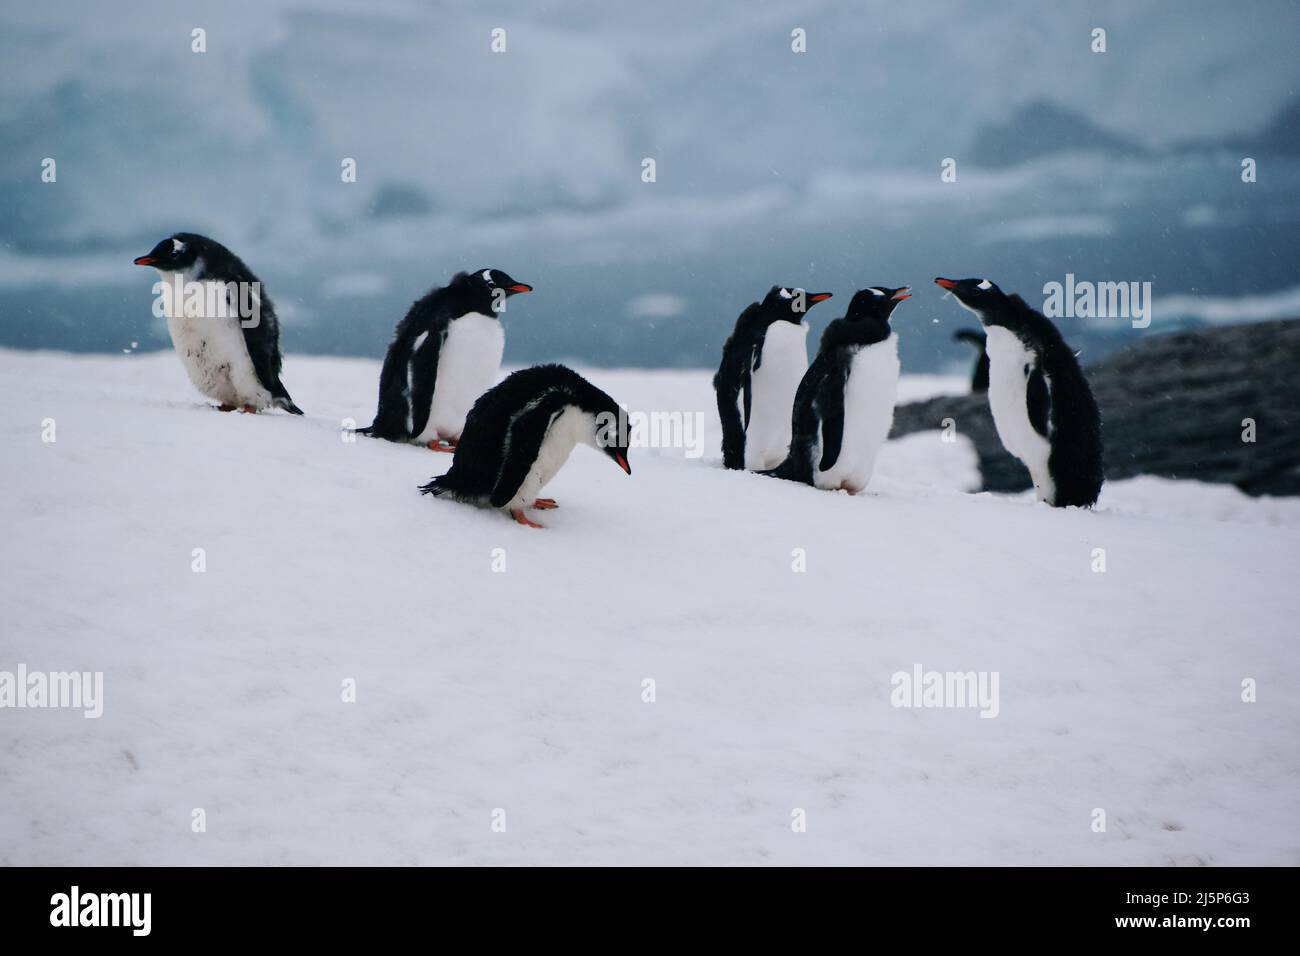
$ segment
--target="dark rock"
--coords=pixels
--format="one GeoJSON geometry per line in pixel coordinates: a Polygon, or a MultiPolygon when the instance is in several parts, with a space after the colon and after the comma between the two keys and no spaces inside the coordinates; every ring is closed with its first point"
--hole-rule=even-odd
{"type": "MultiPolygon", "coordinates": [[[[1141,474],[1231,484],[1252,495],[1300,495],[1300,323],[1300,319],[1254,323],[1171,334],[1152,338],[1084,368],[1102,413],[1106,479],[1113,481],[1141,474]],[[1244,419],[1255,421],[1255,442],[1243,442],[1244,419]]],[[[1031,487],[1026,469],[1000,446],[984,393],[953,397],[945,396],[897,407],[891,438],[918,431],[941,429],[946,418],[975,445],[985,491],[1018,492],[1031,487]]]]}

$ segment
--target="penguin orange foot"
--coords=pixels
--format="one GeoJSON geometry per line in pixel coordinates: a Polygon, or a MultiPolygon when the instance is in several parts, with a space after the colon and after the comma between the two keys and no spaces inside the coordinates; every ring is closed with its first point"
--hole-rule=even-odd
{"type": "Polygon", "coordinates": [[[524,511],[521,507],[520,509],[515,509],[510,512],[516,522],[527,527],[540,529],[545,526],[532,521],[525,515],[524,511]]]}
{"type": "Polygon", "coordinates": [[[554,499],[548,498],[536,498],[532,506],[538,510],[552,510],[558,508],[558,504],[554,499]]]}
{"type": "Polygon", "coordinates": [[[248,414],[256,414],[257,410],[254,406],[246,404],[240,408],[241,413],[248,414]]]}
{"type": "Polygon", "coordinates": [[[456,448],[456,442],[449,440],[433,439],[428,442],[427,446],[430,450],[439,452],[454,453],[456,448]]]}

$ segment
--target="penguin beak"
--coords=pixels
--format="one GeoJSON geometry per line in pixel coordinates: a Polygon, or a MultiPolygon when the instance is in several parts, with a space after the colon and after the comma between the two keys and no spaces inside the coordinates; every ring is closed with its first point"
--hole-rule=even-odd
{"type": "Polygon", "coordinates": [[[521,283],[517,283],[507,288],[512,292],[517,293],[527,293],[533,291],[533,287],[529,285],[521,283]]]}
{"type": "Polygon", "coordinates": [[[940,277],[934,279],[934,282],[939,286],[950,291],[956,288],[957,283],[953,280],[940,277]]]}
{"type": "Polygon", "coordinates": [[[626,474],[630,476],[630,467],[625,457],[621,454],[616,453],[613,457],[616,463],[623,469],[626,474]]]}
{"type": "Polygon", "coordinates": [[[911,296],[910,287],[903,287],[890,298],[895,301],[903,301],[911,296]]]}
{"type": "Polygon", "coordinates": [[[827,292],[820,293],[815,293],[807,295],[807,300],[813,304],[832,298],[832,294],[827,292]]]}
{"type": "Polygon", "coordinates": [[[149,256],[142,256],[134,259],[134,264],[141,266],[149,266],[154,264],[155,259],[149,256]]]}

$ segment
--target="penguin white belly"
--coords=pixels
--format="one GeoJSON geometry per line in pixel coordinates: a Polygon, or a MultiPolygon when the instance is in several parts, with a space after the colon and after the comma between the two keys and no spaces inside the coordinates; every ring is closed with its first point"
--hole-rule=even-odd
{"type": "Polygon", "coordinates": [[[493,385],[499,370],[504,348],[504,331],[498,319],[478,313],[470,313],[451,321],[440,351],[435,388],[426,427],[417,440],[422,443],[438,438],[458,439],[464,427],[466,416],[476,400],[493,385]]]}
{"type": "Polygon", "coordinates": [[[595,432],[595,418],[573,406],[568,406],[553,420],[544,437],[536,459],[515,496],[506,506],[507,509],[531,508],[540,491],[548,484],[564,464],[577,443],[591,443],[595,432]]]}
{"type": "MultiPolygon", "coordinates": [[[[259,409],[272,405],[272,396],[257,378],[238,317],[187,317],[168,314],[167,326],[175,349],[192,383],[204,395],[226,405],[240,406],[247,405],[259,409]]],[[[224,283],[203,283],[220,286],[220,294],[225,295],[224,283]]],[[[213,301],[210,295],[204,301],[213,301]]]]}
{"type": "Polygon", "coordinates": [[[745,467],[750,470],[765,470],[776,467],[784,460],[790,446],[793,404],[799,384],[807,368],[806,339],[809,327],[805,322],[798,325],[784,320],[772,323],[766,332],[758,369],[752,372],[750,414],[745,433],[745,467]]]}
{"type": "Polygon", "coordinates": [[[986,329],[990,372],[988,394],[990,408],[999,438],[1008,452],[1020,460],[1028,469],[1040,500],[1053,501],[1055,491],[1048,467],[1051,443],[1034,429],[1029,417],[1027,402],[1027,368],[1032,369],[1036,364],[1036,357],[1015,334],[1001,327],[991,326],[986,329]]]}
{"type": "Polygon", "coordinates": [[[892,333],[885,341],[860,348],[852,358],[844,398],[844,427],[840,453],[834,465],[825,472],[817,471],[821,453],[819,445],[814,463],[814,483],[818,488],[835,489],[843,488],[853,494],[864,490],[868,485],[879,449],[887,439],[893,423],[900,370],[896,335],[892,333]]]}

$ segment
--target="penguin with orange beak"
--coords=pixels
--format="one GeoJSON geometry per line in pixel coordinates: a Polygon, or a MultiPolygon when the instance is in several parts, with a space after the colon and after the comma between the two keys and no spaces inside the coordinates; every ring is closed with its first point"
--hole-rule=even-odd
{"type": "Polygon", "coordinates": [[[800,382],[807,368],[806,340],[809,327],[804,318],[811,307],[832,297],[830,292],[809,293],[800,288],[773,286],[761,302],[751,303],[738,317],[732,334],[724,344],[720,366],[713,380],[722,431],[723,464],[728,469],[762,470],[775,467],[786,457],[791,439],[791,408],[800,382]]]}
{"type": "Polygon", "coordinates": [[[879,449],[885,444],[892,426],[900,371],[897,337],[890,327],[891,316],[898,304],[910,297],[910,288],[869,287],[855,292],[844,317],[831,322],[823,334],[817,356],[801,381],[794,403],[791,449],[783,464],[766,474],[831,490],[843,490],[853,495],[867,488],[879,449]]]}
{"type": "Polygon", "coordinates": [[[371,425],[357,432],[395,442],[413,442],[437,451],[453,451],[464,427],[467,414],[480,395],[492,386],[498,374],[504,347],[504,331],[500,318],[512,296],[533,291],[532,286],[518,281],[499,269],[457,273],[445,286],[436,288],[414,303],[396,329],[381,370],[377,411],[371,425]]]}

